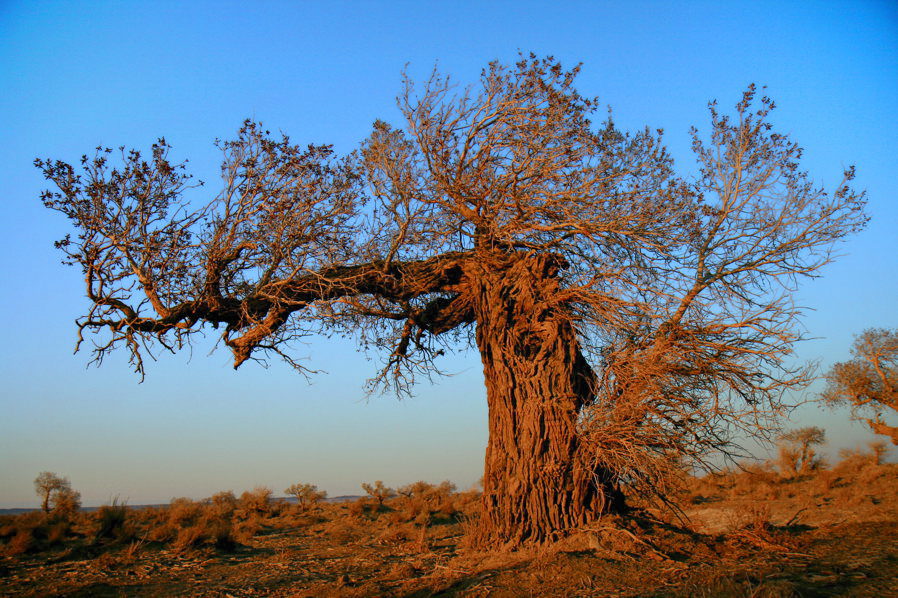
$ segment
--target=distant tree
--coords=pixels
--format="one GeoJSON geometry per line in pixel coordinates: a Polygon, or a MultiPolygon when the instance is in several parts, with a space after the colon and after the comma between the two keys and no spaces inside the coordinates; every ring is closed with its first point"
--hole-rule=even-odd
{"type": "Polygon", "coordinates": [[[853,419],[865,421],[874,433],[890,437],[893,444],[898,445],[898,427],[887,424],[883,417],[883,411],[896,415],[898,411],[898,331],[871,327],[855,337],[851,352],[854,358],[849,361],[837,363],[826,373],[827,385],[821,396],[824,402],[833,406],[850,406],[853,419]]]}
{"type": "Polygon", "coordinates": [[[383,350],[384,366],[371,386],[409,393],[416,376],[432,374],[446,347],[475,345],[483,362],[489,423],[481,522],[487,537],[507,545],[546,541],[608,512],[625,509],[621,486],[662,493],[672,453],[702,462],[716,452],[730,453],[739,435],[769,434],[786,392],[809,381],[810,371],[785,365],[801,335],[792,295],[800,278],[814,275],[830,260],[833,244],[865,225],[863,194],[851,191],[852,168],[832,193],[819,188],[800,168],[801,148],[769,124],[773,102],[748,88],[731,117],[710,106],[710,135],[692,131],[698,176],[678,177],[659,130],[620,131],[611,117],[594,123],[599,104],[574,88],[580,67],[566,70],[554,59],[522,56],[515,65],[489,64],[476,86],[461,88],[438,71],[418,86],[406,77],[399,99],[403,127],[377,122],[359,151],[339,160],[328,146],[298,146],[247,121],[233,141],[223,142],[222,189],[200,208],[187,202],[193,182],[162,139],[147,157],[122,149],[119,166],[108,148],[82,160],[80,169],[60,161],[35,162],[59,190],[44,193],[44,204],[70,218],[77,233],[58,242],[70,261],[83,268],[88,306],[78,334],[97,333],[96,361],[118,346],[128,349],[135,369],[143,375],[145,350],[156,344],[175,351],[212,325],[239,364],[274,355],[301,369],[290,344],[312,333],[355,333],[362,347],[383,350]]]}
{"type": "Polygon", "coordinates": [[[49,512],[51,500],[54,494],[64,491],[71,491],[71,485],[68,477],[62,477],[54,473],[45,471],[40,473],[34,480],[35,491],[41,499],[41,507],[44,512],[49,512]]]}
{"type": "Polygon", "coordinates": [[[319,491],[316,485],[305,483],[295,483],[283,491],[288,495],[295,497],[301,509],[304,510],[316,504],[327,497],[326,491],[319,491]]]}
{"type": "Polygon", "coordinates": [[[374,484],[364,483],[361,486],[364,491],[372,498],[376,501],[379,507],[383,506],[385,500],[396,495],[395,491],[391,488],[385,486],[381,480],[377,480],[374,484]]]}
{"type": "Polygon", "coordinates": [[[779,458],[781,467],[784,473],[791,475],[803,474],[819,468],[820,462],[813,447],[825,443],[825,431],[818,427],[805,427],[784,432],[780,437],[779,458]]]}

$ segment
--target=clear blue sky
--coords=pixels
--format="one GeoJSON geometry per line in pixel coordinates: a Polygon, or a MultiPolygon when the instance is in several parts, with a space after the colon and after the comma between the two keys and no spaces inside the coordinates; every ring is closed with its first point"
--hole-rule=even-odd
{"type": "MultiPolygon", "coordinates": [[[[799,345],[797,357],[829,363],[846,357],[852,334],[870,326],[898,327],[898,4],[891,2],[419,2],[109,2],[0,2],[0,254],[3,290],[0,299],[0,507],[36,505],[31,482],[42,469],[68,475],[90,505],[118,495],[134,504],[268,485],[278,492],[294,481],[309,481],[335,494],[359,492],[359,482],[382,479],[389,484],[450,479],[465,487],[480,478],[486,435],[486,412],[479,360],[475,354],[453,356],[447,365],[458,375],[418,388],[416,398],[401,402],[386,396],[364,401],[362,386],[375,367],[346,342],[312,340],[306,349],[313,367],[326,370],[309,384],[280,363],[265,370],[251,363],[234,373],[228,352],[205,346],[152,363],[142,385],[120,357],[86,370],[87,354],[72,355],[75,319],[86,305],[78,270],[63,267],[52,243],[67,231],[62,217],[41,207],[37,197],[45,185],[31,161],[38,156],[73,160],[100,144],[145,147],[162,134],[213,188],[218,157],[211,140],[230,136],[250,116],[303,142],[332,142],[340,152],[353,149],[377,118],[396,122],[400,71],[408,62],[411,74],[425,73],[436,63],[462,81],[473,81],[488,60],[513,61],[519,49],[584,63],[579,89],[612,106],[622,127],[664,127],[674,155],[689,169],[688,126],[707,127],[706,102],[714,97],[731,107],[749,82],[764,84],[777,102],[776,123],[806,148],[805,166],[821,184],[836,184],[844,165],[858,164],[858,185],[869,190],[871,225],[843,247],[843,258],[802,289],[798,301],[814,309],[805,320],[809,334],[820,339],[799,345]]],[[[794,425],[821,425],[828,429],[832,450],[866,441],[870,436],[858,425],[809,405],[796,412],[794,425]]]]}

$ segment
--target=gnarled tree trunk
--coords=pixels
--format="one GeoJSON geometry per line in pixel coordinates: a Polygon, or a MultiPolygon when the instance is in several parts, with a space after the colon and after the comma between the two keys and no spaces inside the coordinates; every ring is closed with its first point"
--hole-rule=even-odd
{"type": "Polygon", "coordinates": [[[472,277],[477,326],[476,338],[483,362],[489,412],[489,438],[486,452],[482,518],[485,532],[493,539],[509,545],[552,540],[572,528],[583,525],[603,513],[623,509],[622,496],[581,452],[577,431],[578,414],[591,395],[593,373],[580,352],[576,332],[558,300],[557,260],[547,256],[520,258],[498,257],[476,265],[479,271],[472,277]]]}

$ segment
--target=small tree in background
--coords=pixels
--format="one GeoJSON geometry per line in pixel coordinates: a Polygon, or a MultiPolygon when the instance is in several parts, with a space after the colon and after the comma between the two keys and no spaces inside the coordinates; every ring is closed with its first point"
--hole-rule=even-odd
{"type": "Polygon", "coordinates": [[[377,502],[378,508],[382,507],[386,499],[393,497],[396,493],[392,488],[386,487],[381,480],[377,480],[374,484],[364,483],[361,486],[366,493],[377,502]]]}
{"type": "Polygon", "coordinates": [[[304,511],[326,498],[327,494],[325,491],[319,491],[316,485],[305,483],[295,483],[283,491],[288,495],[295,497],[300,508],[304,511]]]}
{"type": "Polygon", "coordinates": [[[71,485],[68,477],[62,477],[52,472],[44,471],[37,476],[34,481],[35,492],[42,498],[41,508],[45,513],[50,511],[50,507],[51,499],[55,493],[64,492],[71,492],[71,485]]]}
{"type": "Polygon", "coordinates": [[[826,375],[828,385],[820,396],[824,402],[832,406],[850,406],[853,419],[865,421],[874,433],[890,437],[893,444],[898,445],[898,427],[889,425],[883,420],[882,413],[891,411],[893,415],[898,411],[898,331],[879,328],[869,328],[856,337],[851,349],[852,360],[835,364],[826,375]]]}
{"type": "Polygon", "coordinates": [[[792,476],[800,474],[804,474],[819,468],[821,462],[813,447],[818,445],[822,445],[825,441],[825,431],[818,427],[804,427],[786,432],[780,436],[779,453],[779,462],[782,472],[792,476]]]}

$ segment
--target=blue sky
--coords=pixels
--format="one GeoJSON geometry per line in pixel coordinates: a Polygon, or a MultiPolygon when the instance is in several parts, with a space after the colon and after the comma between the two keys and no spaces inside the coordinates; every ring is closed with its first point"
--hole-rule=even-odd
{"type": "MultiPolygon", "coordinates": [[[[457,375],[418,387],[415,399],[364,398],[363,383],[377,366],[345,341],[311,340],[305,350],[313,367],[328,371],[309,383],[279,363],[266,370],[250,363],[234,373],[227,351],[212,352],[212,342],[152,364],[142,385],[119,355],[100,368],[86,369],[87,354],[72,355],[74,326],[85,302],[77,270],[63,267],[52,243],[66,232],[66,222],[37,201],[45,184],[31,162],[38,156],[74,160],[98,145],[145,147],[162,134],[213,189],[219,157],[211,141],[232,136],[244,118],[253,117],[301,142],[333,143],[340,153],[354,149],[377,118],[399,123],[395,102],[404,65],[418,78],[436,64],[462,82],[472,82],[489,60],[513,61],[518,50],[554,55],[567,64],[585,63],[578,88],[612,106],[621,127],[664,127],[673,155],[689,171],[688,126],[707,127],[706,104],[711,98],[731,107],[749,82],[764,84],[778,105],[774,122],[806,148],[804,165],[820,184],[836,184],[845,165],[858,165],[858,185],[869,192],[870,227],[842,247],[843,257],[802,289],[797,300],[812,309],[804,323],[813,339],[797,347],[797,357],[827,364],[846,357],[852,334],[870,326],[898,327],[898,73],[898,5],[892,2],[496,2],[142,3],[0,2],[0,256],[2,271],[0,346],[0,507],[36,505],[31,482],[42,469],[68,475],[90,505],[118,495],[134,504],[268,485],[278,492],[295,481],[314,482],[332,494],[357,493],[361,482],[382,479],[390,484],[450,479],[465,487],[480,478],[486,437],[486,412],[479,360],[475,353],[452,356],[446,365],[457,375]]],[[[869,434],[844,416],[808,405],[795,412],[795,424],[826,427],[832,451],[869,440],[869,434]]]]}

